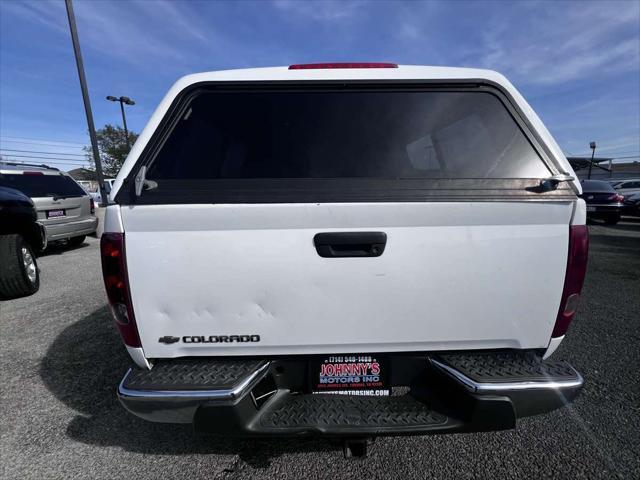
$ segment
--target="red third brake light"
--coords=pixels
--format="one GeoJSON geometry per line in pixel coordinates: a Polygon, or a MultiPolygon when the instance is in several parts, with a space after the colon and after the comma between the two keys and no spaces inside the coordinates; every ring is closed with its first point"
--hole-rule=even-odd
{"type": "Polygon", "coordinates": [[[580,293],[583,285],[586,272],[588,253],[588,229],[586,225],[571,225],[569,233],[569,245],[567,267],[562,298],[552,337],[559,337],[565,334],[576,312],[578,305],[580,293]]]}
{"type": "Polygon", "coordinates": [[[398,65],[394,63],[383,63],[379,62],[375,63],[369,62],[360,63],[354,62],[349,62],[345,63],[322,63],[300,64],[295,64],[288,67],[289,70],[321,69],[346,69],[369,68],[398,68],[398,65]]]}
{"type": "Polygon", "coordinates": [[[124,233],[103,233],[101,240],[101,252],[103,275],[105,286],[111,312],[125,344],[131,347],[140,347],[141,345],[137,329],[130,295],[126,265],[124,233]]]}

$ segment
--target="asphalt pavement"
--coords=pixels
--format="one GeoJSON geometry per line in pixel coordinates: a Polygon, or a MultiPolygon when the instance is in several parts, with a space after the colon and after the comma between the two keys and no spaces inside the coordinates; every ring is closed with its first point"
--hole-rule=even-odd
{"type": "Polygon", "coordinates": [[[108,314],[100,273],[97,239],[90,237],[83,246],[74,249],[56,248],[39,259],[42,272],[41,290],[32,297],[0,303],[0,386],[0,474],[2,479],[83,478],[193,479],[202,478],[238,479],[245,478],[400,478],[404,480],[416,478],[640,478],[640,219],[623,222],[616,227],[592,226],[589,266],[580,312],[555,357],[567,359],[585,376],[585,389],[572,406],[549,414],[520,420],[516,431],[377,439],[366,459],[343,459],[340,447],[323,440],[247,441],[195,436],[189,426],[148,423],[127,413],[116,400],[115,389],[130,362],[108,314]]]}

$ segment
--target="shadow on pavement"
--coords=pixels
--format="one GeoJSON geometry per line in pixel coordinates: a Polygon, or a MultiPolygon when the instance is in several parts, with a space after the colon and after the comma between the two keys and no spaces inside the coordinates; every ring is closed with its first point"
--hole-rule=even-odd
{"type": "Polygon", "coordinates": [[[616,254],[629,255],[631,258],[640,256],[640,236],[618,236],[606,234],[590,233],[589,237],[590,241],[589,245],[590,249],[607,251],[607,253],[616,254]]]}
{"type": "Polygon", "coordinates": [[[56,241],[49,244],[45,250],[39,254],[39,257],[43,257],[51,255],[60,255],[71,251],[89,247],[86,241],[79,245],[74,246],[70,245],[65,241],[56,241]]]}
{"type": "Polygon", "coordinates": [[[74,440],[92,445],[107,446],[118,446],[132,452],[151,454],[238,454],[243,461],[255,467],[269,467],[270,459],[286,452],[324,451],[336,448],[323,441],[311,440],[279,440],[261,441],[221,438],[213,436],[195,435],[190,425],[163,424],[147,422],[127,413],[116,398],[116,388],[131,362],[112,323],[109,311],[105,306],[66,328],[52,343],[41,363],[40,375],[47,388],[65,405],[80,413],[68,425],[66,434],[74,440]]]}

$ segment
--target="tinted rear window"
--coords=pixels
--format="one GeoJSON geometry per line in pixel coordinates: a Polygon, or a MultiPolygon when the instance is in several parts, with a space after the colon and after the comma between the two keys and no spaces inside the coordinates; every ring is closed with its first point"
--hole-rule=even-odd
{"type": "Polygon", "coordinates": [[[58,196],[65,197],[76,197],[86,195],[84,191],[74,180],[67,176],[63,175],[42,175],[0,174],[0,186],[13,188],[22,192],[26,195],[33,198],[58,196]]]}
{"type": "Polygon", "coordinates": [[[582,187],[584,192],[615,192],[614,188],[608,183],[604,181],[590,180],[584,180],[580,183],[582,183],[582,187]]]}
{"type": "Polygon", "coordinates": [[[381,179],[538,178],[548,176],[549,171],[502,102],[491,93],[443,91],[204,91],[193,98],[161,148],[149,169],[147,178],[156,180],[219,179],[325,179],[372,178],[381,179]]]}

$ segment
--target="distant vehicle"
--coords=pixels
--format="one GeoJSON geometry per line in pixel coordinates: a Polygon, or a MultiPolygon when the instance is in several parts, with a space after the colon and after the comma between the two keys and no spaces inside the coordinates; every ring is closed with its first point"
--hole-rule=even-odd
{"type": "Polygon", "coordinates": [[[83,187],[83,189],[89,193],[91,193],[95,187],[94,186],[94,182],[93,182],[89,180],[76,180],[76,181],[79,185],[83,187]]]}
{"type": "MultiPolygon", "coordinates": [[[[77,180],[77,183],[81,185],[85,191],[89,194],[94,201],[98,205],[102,203],[102,199],[101,194],[99,189],[95,186],[96,182],[85,180],[77,180]]],[[[109,194],[113,186],[115,179],[109,178],[104,180],[106,193],[109,194]]]]}
{"type": "Polygon", "coordinates": [[[105,215],[105,232],[101,238],[103,275],[111,312],[135,365],[117,388],[120,400],[132,413],[153,421],[195,424],[196,429],[226,435],[267,436],[342,435],[349,450],[349,441],[379,435],[499,430],[516,426],[516,418],[550,411],[569,403],[581,389],[582,377],[567,363],[548,359],[564,337],[577,308],[586,267],[588,244],[585,202],[578,197],[581,188],[566,157],[526,101],[502,75],[486,70],[377,64],[323,64],[204,73],[185,77],[171,89],[145,128],[146,132],[120,170],[105,215]],[[412,391],[404,395],[391,395],[395,387],[412,391]]]}
{"type": "Polygon", "coordinates": [[[70,175],[55,168],[44,165],[21,164],[2,162],[0,166],[0,186],[12,188],[20,191],[31,198],[36,207],[38,219],[45,227],[47,241],[68,240],[70,245],[80,245],[89,234],[93,234],[97,228],[98,220],[95,216],[95,208],[93,199],[70,175]]]}
{"type": "Polygon", "coordinates": [[[88,191],[87,193],[90,195],[94,203],[94,205],[99,205],[101,202],[101,195],[99,191],[88,191]]]}
{"type": "Polygon", "coordinates": [[[38,291],[40,282],[36,254],[46,247],[46,237],[43,225],[37,222],[37,214],[33,201],[28,197],[19,191],[11,188],[0,187],[0,300],[6,300],[31,295],[38,291]]]}
{"type": "Polygon", "coordinates": [[[623,205],[623,214],[633,216],[640,216],[640,193],[636,193],[624,198],[623,205]]]}
{"type": "Polygon", "coordinates": [[[640,193],[640,179],[626,179],[614,185],[615,190],[619,193],[625,196],[631,195],[636,193],[640,193]]]}
{"type": "MultiPolygon", "coordinates": [[[[102,201],[102,197],[99,189],[98,188],[95,192],[91,192],[90,194],[94,200],[95,203],[99,205],[103,203],[102,201]]],[[[105,191],[107,195],[108,196],[114,184],[115,180],[116,179],[105,179],[104,181],[105,187],[105,191]]],[[[106,203],[111,203],[109,199],[108,197],[106,203]]]]}
{"type": "Polygon", "coordinates": [[[606,181],[594,180],[584,180],[581,182],[583,191],[581,196],[585,201],[587,205],[587,218],[604,220],[606,224],[614,225],[619,222],[622,211],[624,197],[620,194],[606,181]]]}

